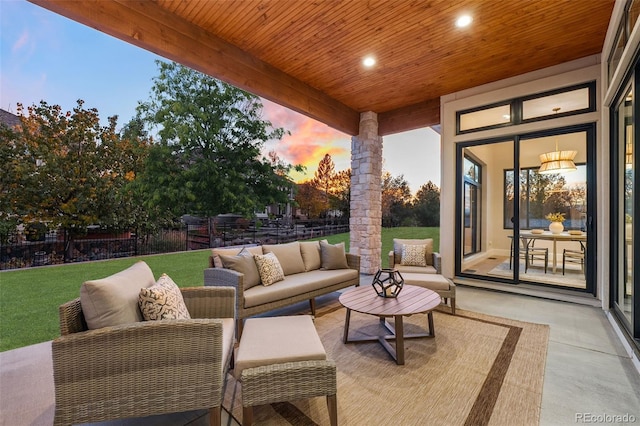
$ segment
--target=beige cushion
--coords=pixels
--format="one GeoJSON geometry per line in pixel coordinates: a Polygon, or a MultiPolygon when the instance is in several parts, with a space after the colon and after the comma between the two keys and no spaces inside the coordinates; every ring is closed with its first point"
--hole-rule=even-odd
{"type": "Polygon", "coordinates": [[[426,245],[422,245],[404,244],[402,247],[401,264],[409,266],[427,266],[426,261],[425,255],[426,251],[426,245]]]}
{"type": "Polygon", "coordinates": [[[139,261],[127,269],[102,279],[86,281],[82,285],[80,291],[80,300],[84,316],[89,329],[95,329],[142,321],[143,317],[138,306],[138,298],[141,288],[149,287],[155,285],[155,279],[151,270],[145,262],[139,261]]]}
{"type": "Polygon", "coordinates": [[[310,316],[306,315],[259,318],[249,318],[245,322],[234,365],[234,374],[237,378],[241,378],[242,370],[249,368],[291,362],[317,360],[327,360],[326,353],[310,316]]]}
{"type": "Polygon", "coordinates": [[[450,289],[451,282],[446,278],[439,274],[430,274],[408,273],[402,273],[404,284],[409,285],[414,285],[429,289],[435,291],[445,291],[450,289]]]}
{"type": "Polygon", "coordinates": [[[150,287],[142,288],[139,293],[139,299],[138,303],[144,320],[184,319],[190,319],[191,317],[186,306],[180,289],[168,275],[162,274],[156,284],[150,287]]]}
{"type": "Polygon", "coordinates": [[[333,245],[325,241],[320,241],[321,259],[321,268],[326,270],[337,269],[344,269],[348,268],[348,265],[345,252],[345,247],[344,243],[333,245]]]}
{"type": "Polygon", "coordinates": [[[269,286],[276,282],[284,280],[284,273],[278,260],[274,253],[268,253],[264,255],[255,255],[254,258],[260,277],[261,281],[264,286],[269,286]]]}
{"type": "Polygon", "coordinates": [[[307,241],[305,242],[300,242],[300,249],[305,268],[305,271],[308,271],[320,269],[321,265],[321,261],[320,246],[319,241],[307,241]]]}
{"type": "Polygon", "coordinates": [[[402,254],[402,246],[405,244],[422,245],[426,245],[425,260],[427,265],[433,265],[433,260],[432,256],[433,252],[433,239],[393,239],[394,255],[394,264],[401,264],[402,254]]]}
{"type": "Polygon", "coordinates": [[[264,254],[269,253],[275,254],[282,268],[285,275],[289,275],[306,271],[301,252],[299,242],[295,241],[290,243],[274,245],[264,245],[262,246],[264,254]]]}
{"type": "Polygon", "coordinates": [[[251,246],[249,247],[220,248],[212,248],[212,254],[214,265],[214,267],[220,268],[224,267],[221,260],[219,256],[221,255],[234,256],[239,254],[241,250],[245,249],[253,255],[262,255],[263,253],[262,246],[251,246]]]}
{"type": "Polygon", "coordinates": [[[261,283],[257,266],[252,254],[244,248],[235,256],[230,256],[222,254],[219,255],[224,268],[230,269],[243,274],[243,289],[245,290],[258,285],[261,283]]]}

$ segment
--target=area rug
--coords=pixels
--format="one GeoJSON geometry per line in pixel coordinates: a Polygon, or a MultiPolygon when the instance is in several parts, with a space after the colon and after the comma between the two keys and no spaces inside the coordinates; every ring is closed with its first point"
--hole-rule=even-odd
{"type": "MultiPolygon", "coordinates": [[[[538,263],[529,267],[525,273],[525,267],[524,262],[520,262],[520,280],[529,281],[562,286],[567,287],[585,289],[586,285],[585,277],[579,265],[567,264],[565,268],[565,275],[562,274],[562,260],[560,259],[555,273],[553,273],[551,264],[547,269],[547,272],[545,273],[543,264],[538,263]]],[[[487,273],[489,275],[513,279],[513,271],[510,267],[509,260],[501,263],[487,273]]]]}
{"type": "MultiPolygon", "coordinates": [[[[549,329],[547,325],[528,323],[459,310],[455,316],[442,312],[434,311],[435,338],[405,340],[405,365],[398,366],[378,343],[342,343],[345,310],[339,304],[336,297],[318,309],[315,324],[329,357],[336,361],[338,390],[338,420],[341,425],[526,425],[538,425],[539,420],[549,329]]],[[[328,425],[329,421],[326,400],[322,398],[308,399],[254,407],[254,422],[259,425],[328,425]]],[[[382,328],[376,317],[352,312],[350,336],[383,334],[382,328]]],[[[242,419],[241,385],[228,375],[224,406],[240,424],[242,419]]],[[[405,319],[405,332],[410,333],[426,326],[426,315],[416,315],[405,319]]]]}

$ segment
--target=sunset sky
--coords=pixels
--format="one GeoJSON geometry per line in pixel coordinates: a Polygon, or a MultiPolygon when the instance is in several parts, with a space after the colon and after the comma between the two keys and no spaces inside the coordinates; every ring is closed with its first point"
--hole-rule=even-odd
{"type": "MultiPolygon", "coordinates": [[[[104,121],[108,116],[119,115],[118,123],[120,127],[134,116],[138,101],[146,101],[158,70],[155,60],[163,58],[36,6],[23,0],[0,0],[0,108],[15,113],[17,102],[27,106],[38,103],[43,100],[50,104],[58,104],[66,111],[74,108],[77,99],[84,99],[86,108],[96,108],[104,121]]],[[[320,160],[329,152],[339,172],[350,167],[351,137],[309,118],[263,99],[265,117],[276,126],[290,131],[291,135],[278,142],[271,142],[265,149],[274,149],[283,160],[291,164],[301,164],[307,167],[306,175],[291,176],[298,181],[311,178],[320,160]]],[[[440,136],[430,128],[383,137],[383,169],[395,176],[404,175],[413,193],[429,180],[440,186],[440,136]]]]}

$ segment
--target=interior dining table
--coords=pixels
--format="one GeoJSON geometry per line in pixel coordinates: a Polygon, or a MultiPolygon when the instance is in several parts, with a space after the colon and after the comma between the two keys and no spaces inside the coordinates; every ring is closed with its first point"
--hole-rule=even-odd
{"type": "Polygon", "coordinates": [[[578,231],[564,231],[560,233],[553,233],[549,231],[536,232],[531,230],[520,230],[520,236],[524,241],[524,243],[528,245],[530,240],[540,239],[541,240],[549,240],[553,241],[553,246],[552,269],[553,273],[556,273],[557,265],[557,241],[572,241],[585,242],[587,238],[586,232],[578,231]]]}

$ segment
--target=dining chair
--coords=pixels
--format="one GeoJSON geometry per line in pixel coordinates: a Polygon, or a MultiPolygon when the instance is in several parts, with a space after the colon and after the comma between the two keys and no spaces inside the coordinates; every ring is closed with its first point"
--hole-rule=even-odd
{"type": "Polygon", "coordinates": [[[580,264],[582,273],[585,273],[585,267],[586,244],[582,241],[578,241],[580,245],[580,250],[566,249],[563,250],[563,257],[562,272],[565,276],[565,267],[566,263],[580,264]]]}
{"type": "MultiPolygon", "coordinates": [[[[529,239],[522,237],[519,238],[520,244],[519,257],[525,260],[525,274],[535,259],[542,260],[544,261],[544,272],[547,273],[548,261],[548,248],[534,247],[535,241],[534,239],[529,239]]],[[[512,268],[514,247],[513,242],[513,236],[508,236],[511,238],[510,259],[510,269],[512,268]]]]}

